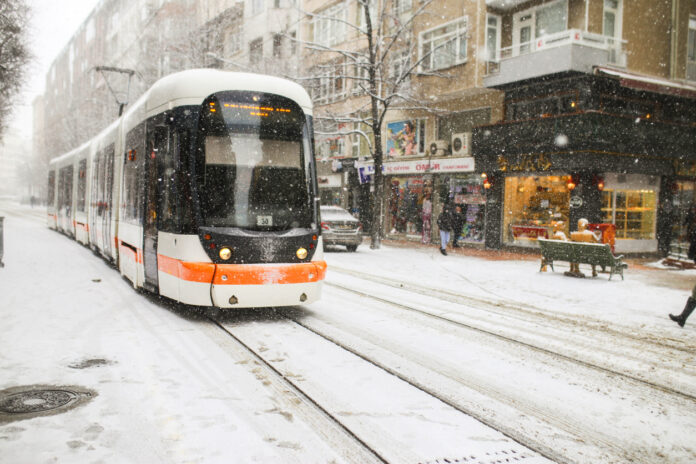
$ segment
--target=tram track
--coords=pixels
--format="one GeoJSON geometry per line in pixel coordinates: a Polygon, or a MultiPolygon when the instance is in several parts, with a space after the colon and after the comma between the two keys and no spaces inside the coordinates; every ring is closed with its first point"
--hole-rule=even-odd
{"type": "MultiPolygon", "coordinates": [[[[554,410],[551,406],[529,399],[503,385],[469,378],[466,372],[453,372],[451,367],[431,356],[423,355],[399,340],[392,341],[378,333],[372,333],[363,327],[348,328],[344,323],[334,326],[319,319],[321,310],[315,316],[287,310],[285,314],[303,327],[345,349],[461,412],[477,419],[540,454],[557,462],[654,462],[662,454],[656,447],[631,439],[580,422],[570,414],[554,410]],[[558,452],[570,443],[583,449],[580,455],[571,456],[558,452]],[[461,389],[469,391],[461,395],[461,389]]],[[[525,344],[520,345],[518,341],[459,325],[460,330],[474,330],[485,336],[555,359],[561,363],[572,363],[584,369],[596,372],[589,384],[621,390],[626,397],[647,399],[650,408],[676,410],[688,404],[690,409],[696,408],[695,397],[607,369],[601,368],[525,344]]],[[[437,324],[452,324],[448,320],[437,319],[437,324]]],[[[430,315],[417,312],[418,316],[430,317],[430,315]]],[[[381,304],[394,304],[377,299],[381,304]]]]}
{"type": "Polygon", "coordinates": [[[476,305],[477,311],[476,316],[454,311],[434,311],[425,307],[425,303],[418,305],[402,303],[403,297],[398,300],[366,292],[337,282],[327,281],[327,285],[342,289],[364,297],[371,298],[440,320],[484,333],[552,355],[561,357],[578,364],[615,375],[619,375],[692,401],[696,401],[696,366],[692,363],[693,350],[674,346],[670,343],[656,343],[649,338],[639,338],[616,331],[608,330],[606,326],[587,322],[569,321],[564,317],[549,316],[537,307],[538,315],[531,309],[523,309],[520,315],[515,308],[508,310],[509,305],[504,306],[460,293],[438,289],[435,291],[410,282],[402,282],[358,272],[332,268],[332,271],[342,272],[356,278],[377,283],[409,293],[415,293],[426,296],[436,302],[469,306],[476,305]],[[485,315],[491,311],[495,312],[493,316],[485,315]],[[523,324],[524,334],[519,324],[523,324]]]}
{"type": "Polygon", "coordinates": [[[341,267],[332,264],[330,270],[361,279],[375,282],[398,289],[433,297],[453,303],[481,304],[489,310],[493,310],[505,315],[533,321],[537,323],[547,324],[551,323],[608,333],[615,339],[628,339],[639,342],[643,345],[647,343],[662,348],[671,349],[691,354],[696,350],[696,342],[686,344],[682,341],[668,339],[645,332],[634,333],[627,327],[614,328],[601,321],[554,312],[525,303],[516,302],[505,298],[497,297],[495,301],[459,291],[441,288],[434,289],[430,287],[413,282],[408,282],[341,267]]]}
{"type": "Polygon", "coordinates": [[[208,319],[212,324],[223,332],[228,339],[233,342],[236,348],[242,351],[252,358],[256,364],[255,373],[265,386],[275,383],[281,385],[275,387],[275,397],[286,407],[277,413],[290,416],[289,410],[302,416],[311,423],[320,422],[323,426],[315,429],[323,438],[326,442],[339,447],[349,462],[372,463],[388,463],[383,457],[343,424],[341,420],[324,408],[301,388],[298,383],[280,371],[260,353],[247,344],[231,330],[216,318],[210,317],[208,319]],[[264,374],[258,373],[259,368],[263,370],[264,374]]]}
{"type": "MultiPolygon", "coordinates": [[[[293,324],[310,335],[317,336],[323,340],[353,355],[373,367],[400,380],[416,390],[464,415],[472,418],[509,438],[516,443],[532,452],[531,454],[523,452],[516,455],[521,461],[533,457],[534,454],[561,464],[575,464],[576,462],[556,450],[537,441],[532,440],[501,423],[497,423],[466,408],[408,376],[402,375],[388,365],[343,341],[298,320],[296,311],[302,312],[302,308],[279,308],[279,315],[283,316],[286,322],[293,324]]],[[[394,459],[393,455],[386,457],[367,442],[372,436],[363,431],[353,431],[353,428],[331,412],[332,406],[322,406],[321,401],[313,398],[312,394],[308,393],[294,380],[292,374],[288,375],[274,365],[277,360],[269,359],[271,356],[265,353],[263,349],[255,349],[240,336],[227,323],[211,317],[211,322],[221,329],[276,377],[286,383],[292,391],[314,407],[344,433],[375,457],[376,462],[461,462],[452,457],[447,460],[421,460],[415,461],[408,459],[409,451],[404,449],[402,457],[394,459]],[[361,435],[368,435],[364,440],[361,435]]],[[[494,461],[484,460],[480,457],[468,456],[473,463],[494,462],[513,462],[511,461],[494,461]]],[[[501,451],[499,456],[504,457],[509,452],[501,451]]],[[[493,455],[485,457],[490,460],[493,455]]]]}

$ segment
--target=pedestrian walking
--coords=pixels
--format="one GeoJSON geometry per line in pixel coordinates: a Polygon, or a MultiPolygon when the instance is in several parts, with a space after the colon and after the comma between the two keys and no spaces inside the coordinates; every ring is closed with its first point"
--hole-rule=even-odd
{"type": "Polygon", "coordinates": [[[454,210],[453,215],[453,248],[459,248],[460,246],[458,242],[461,237],[464,226],[466,222],[465,212],[464,214],[461,206],[457,205],[454,210]]]}
{"type": "Polygon", "coordinates": [[[440,237],[440,250],[442,254],[446,256],[447,254],[446,248],[453,230],[453,225],[454,221],[452,208],[450,204],[445,204],[443,210],[438,217],[437,224],[439,229],[440,237]]]}
{"type": "Polygon", "coordinates": [[[431,227],[432,205],[430,198],[430,195],[426,195],[423,201],[422,206],[421,212],[422,216],[422,243],[426,244],[430,243],[431,239],[431,227]]]}
{"type": "Polygon", "coordinates": [[[680,327],[684,326],[687,319],[693,311],[696,306],[696,286],[695,284],[692,290],[692,295],[688,298],[685,306],[681,314],[677,316],[669,314],[670,319],[678,323],[680,327]]]}
{"type": "Polygon", "coordinates": [[[689,242],[688,258],[692,260],[696,263],[696,206],[692,206],[689,211],[685,219],[685,222],[687,230],[687,239],[689,242]]]}

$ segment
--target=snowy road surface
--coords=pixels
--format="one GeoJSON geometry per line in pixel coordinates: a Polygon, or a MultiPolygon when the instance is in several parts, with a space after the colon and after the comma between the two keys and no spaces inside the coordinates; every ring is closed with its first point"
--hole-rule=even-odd
{"type": "Polygon", "coordinates": [[[329,271],[322,301],[302,307],[224,313],[212,320],[194,310],[139,293],[91,251],[44,226],[43,212],[0,202],[0,216],[5,216],[5,268],[0,268],[0,390],[31,385],[81,387],[97,392],[90,402],[58,414],[13,421],[0,411],[0,462],[219,463],[239,462],[358,463],[649,462],[687,463],[696,461],[696,362],[696,320],[680,330],[665,314],[680,311],[696,277],[696,272],[632,266],[622,280],[566,278],[562,273],[538,273],[538,260],[511,261],[440,255],[437,250],[384,247],[377,252],[361,246],[357,253],[327,252],[329,271]]]}

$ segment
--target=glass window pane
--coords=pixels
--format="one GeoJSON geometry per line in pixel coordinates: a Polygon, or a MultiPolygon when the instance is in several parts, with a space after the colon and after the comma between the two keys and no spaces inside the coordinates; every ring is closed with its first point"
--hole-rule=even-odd
{"type": "Polygon", "coordinates": [[[567,3],[566,0],[536,9],[536,37],[538,37],[551,34],[565,30],[567,21],[567,3]]]}

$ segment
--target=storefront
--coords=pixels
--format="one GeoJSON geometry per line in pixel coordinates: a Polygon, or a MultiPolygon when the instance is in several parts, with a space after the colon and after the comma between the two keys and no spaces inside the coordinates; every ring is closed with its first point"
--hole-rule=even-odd
{"type": "Polygon", "coordinates": [[[694,199],[696,179],[696,120],[677,120],[677,115],[689,114],[671,110],[675,108],[692,108],[694,100],[666,86],[659,93],[636,89],[643,81],[594,75],[577,75],[551,80],[543,80],[505,89],[505,119],[501,123],[475,127],[472,143],[477,172],[487,178],[485,243],[490,249],[511,246],[536,247],[538,237],[551,237],[556,229],[567,235],[576,230],[578,219],[585,218],[592,224],[608,224],[602,229],[615,233],[615,253],[669,253],[670,245],[683,248],[686,235],[686,218],[694,199]]]}
{"type": "Polygon", "coordinates": [[[508,176],[504,178],[503,229],[503,245],[535,247],[537,238],[551,238],[556,231],[563,232],[567,238],[575,230],[578,218],[584,217],[593,223],[614,225],[615,252],[652,252],[657,250],[657,220],[660,183],[656,176],[633,174],[597,173],[589,183],[578,185],[579,180],[568,174],[542,175],[536,172],[535,175],[508,176]],[[600,204],[582,213],[579,212],[592,190],[599,196],[600,204]]]}
{"type": "MultiPolygon", "coordinates": [[[[439,235],[436,224],[437,217],[447,202],[459,207],[465,221],[460,233],[461,243],[483,244],[483,235],[485,220],[485,198],[482,177],[473,173],[474,165],[472,158],[440,158],[436,160],[391,161],[384,163],[385,185],[385,210],[384,233],[389,238],[413,240],[425,243],[437,242],[439,235]]],[[[374,167],[370,164],[357,165],[361,181],[369,183],[374,167]]]]}

